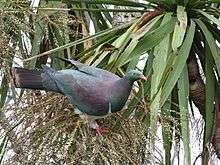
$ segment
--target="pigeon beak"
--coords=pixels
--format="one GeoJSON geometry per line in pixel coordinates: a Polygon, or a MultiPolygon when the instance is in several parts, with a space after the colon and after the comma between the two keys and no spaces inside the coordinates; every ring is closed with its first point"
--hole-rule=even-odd
{"type": "Polygon", "coordinates": [[[141,75],[140,78],[142,80],[147,81],[147,77],[146,77],[143,75],[141,75]]]}

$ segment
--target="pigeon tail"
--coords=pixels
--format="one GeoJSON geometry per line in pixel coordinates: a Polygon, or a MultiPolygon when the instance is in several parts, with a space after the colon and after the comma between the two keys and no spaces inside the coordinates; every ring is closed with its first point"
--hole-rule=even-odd
{"type": "Polygon", "coordinates": [[[15,67],[11,69],[11,76],[12,76],[15,87],[20,88],[35,89],[42,90],[45,88],[43,87],[41,75],[42,71],[34,70],[24,69],[26,68],[24,68],[15,67]]]}
{"type": "Polygon", "coordinates": [[[55,70],[45,65],[41,67],[43,67],[43,70],[40,71],[36,70],[30,70],[28,69],[15,67],[11,69],[11,73],[15,87],[17,88],[34,89],[41,90],[52,91],[62,93],[57,86],[56,81],[54,77],[54,75],[56,72],[55,70]]]}

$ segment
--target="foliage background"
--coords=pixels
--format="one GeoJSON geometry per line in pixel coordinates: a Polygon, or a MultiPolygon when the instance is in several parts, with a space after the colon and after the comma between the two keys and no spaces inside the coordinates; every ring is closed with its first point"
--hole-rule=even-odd
{"type": "Polygon", "coordinates": [[[119,1],[111,0],[67,0],[63,1],[53,0],[41,0],[37,8],[33,8],[33,2],[22,0],[0,0],[1,9],[0,14],[0,55],[1,78],[0,123],[1,142],[0,149],[1,154],[0,162],[4,164],[122,164],[171,164],[180,163],[191,164],[198,160],[192,157],[192,136],[196,136],[196,140],[200,142],[202,152],[197,154],[203,164],[217,162],[220,148],[219,129],[219,89],[220,53],[218,45],[220,38],[219,4],[218,0],[179,0],[144,1],[140,2],[123,0],[119,1]],[[48,92],[15,89],[11,82],[10,71],[11,66],[21,66],[40,69],[42,64],[47,64],[58,70],[68,67],[64,62],[54,57],[63,57],[73,59],[95,66],[109,70],[121,76],[128,70],[136,68],[142,70],[149,78],[148,82],[136,84],[128,103],[123,111],[98,122],[108,127],[110,132],[103,136],[96,136],[73,112],[73,107],[64,96],[48,92]],[[142,60],[142,69],[136,65],[142,60]],[[198,112],[201,118],[196,118],[198,112]]]}

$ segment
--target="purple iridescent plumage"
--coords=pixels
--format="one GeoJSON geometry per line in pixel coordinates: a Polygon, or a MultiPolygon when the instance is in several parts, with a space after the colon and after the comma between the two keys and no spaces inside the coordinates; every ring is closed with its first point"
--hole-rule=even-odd
{"type": "Polygon", "coordinates": [[[121,78],[114,74],[105,70],[83,64],[76,61],[64,59],[63,60],[71,64],[74,68],[56,71],[48,66],[44,66],[42,71],[29,70],[21,68],[12,68],[12,74],[14,81],[16,87],[34,89],[41,89],[48,91],[52,91],[61,93],[67,96],[72,104],[74,104],[78,108],[80,116],[85,115],[81,118],[87,118],[93,124],[90,124],[91,127],[96,129],[97,125],[94,120],[97,118],[103,117],[111,113],[116,112],[121,110],[125,104],[132,88],[133,82],[139,79],[143,79],[145,77],[138,71],[134,70],[129,72],[122,78],[121,78]]]}

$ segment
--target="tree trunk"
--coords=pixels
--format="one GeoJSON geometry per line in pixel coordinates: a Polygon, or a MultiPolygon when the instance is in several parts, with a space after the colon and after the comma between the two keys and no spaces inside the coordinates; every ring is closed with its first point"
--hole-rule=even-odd
{"type": "Polygon", "coordinates": [[[212,143],[216,153],[217,156],[220,160],[220,109],[219,96],[217,96],[215,100],[215,115],[216,113],[215,118],[214,129],[213,129],[214,131],[213,132],[212,143]]]}
{"type": "Polygon", "coordinates": [[[205,85],[202,78],[200,73],[199,71],[199,67],[198,63],[194,50],[192,49],[190,53],[189,57],[187,61],[188,70],[189,74],[188,73],[189,79],[189,94],[190,98],[198,109],[203,117],[204,119],[205,105],[205,85]]]}

